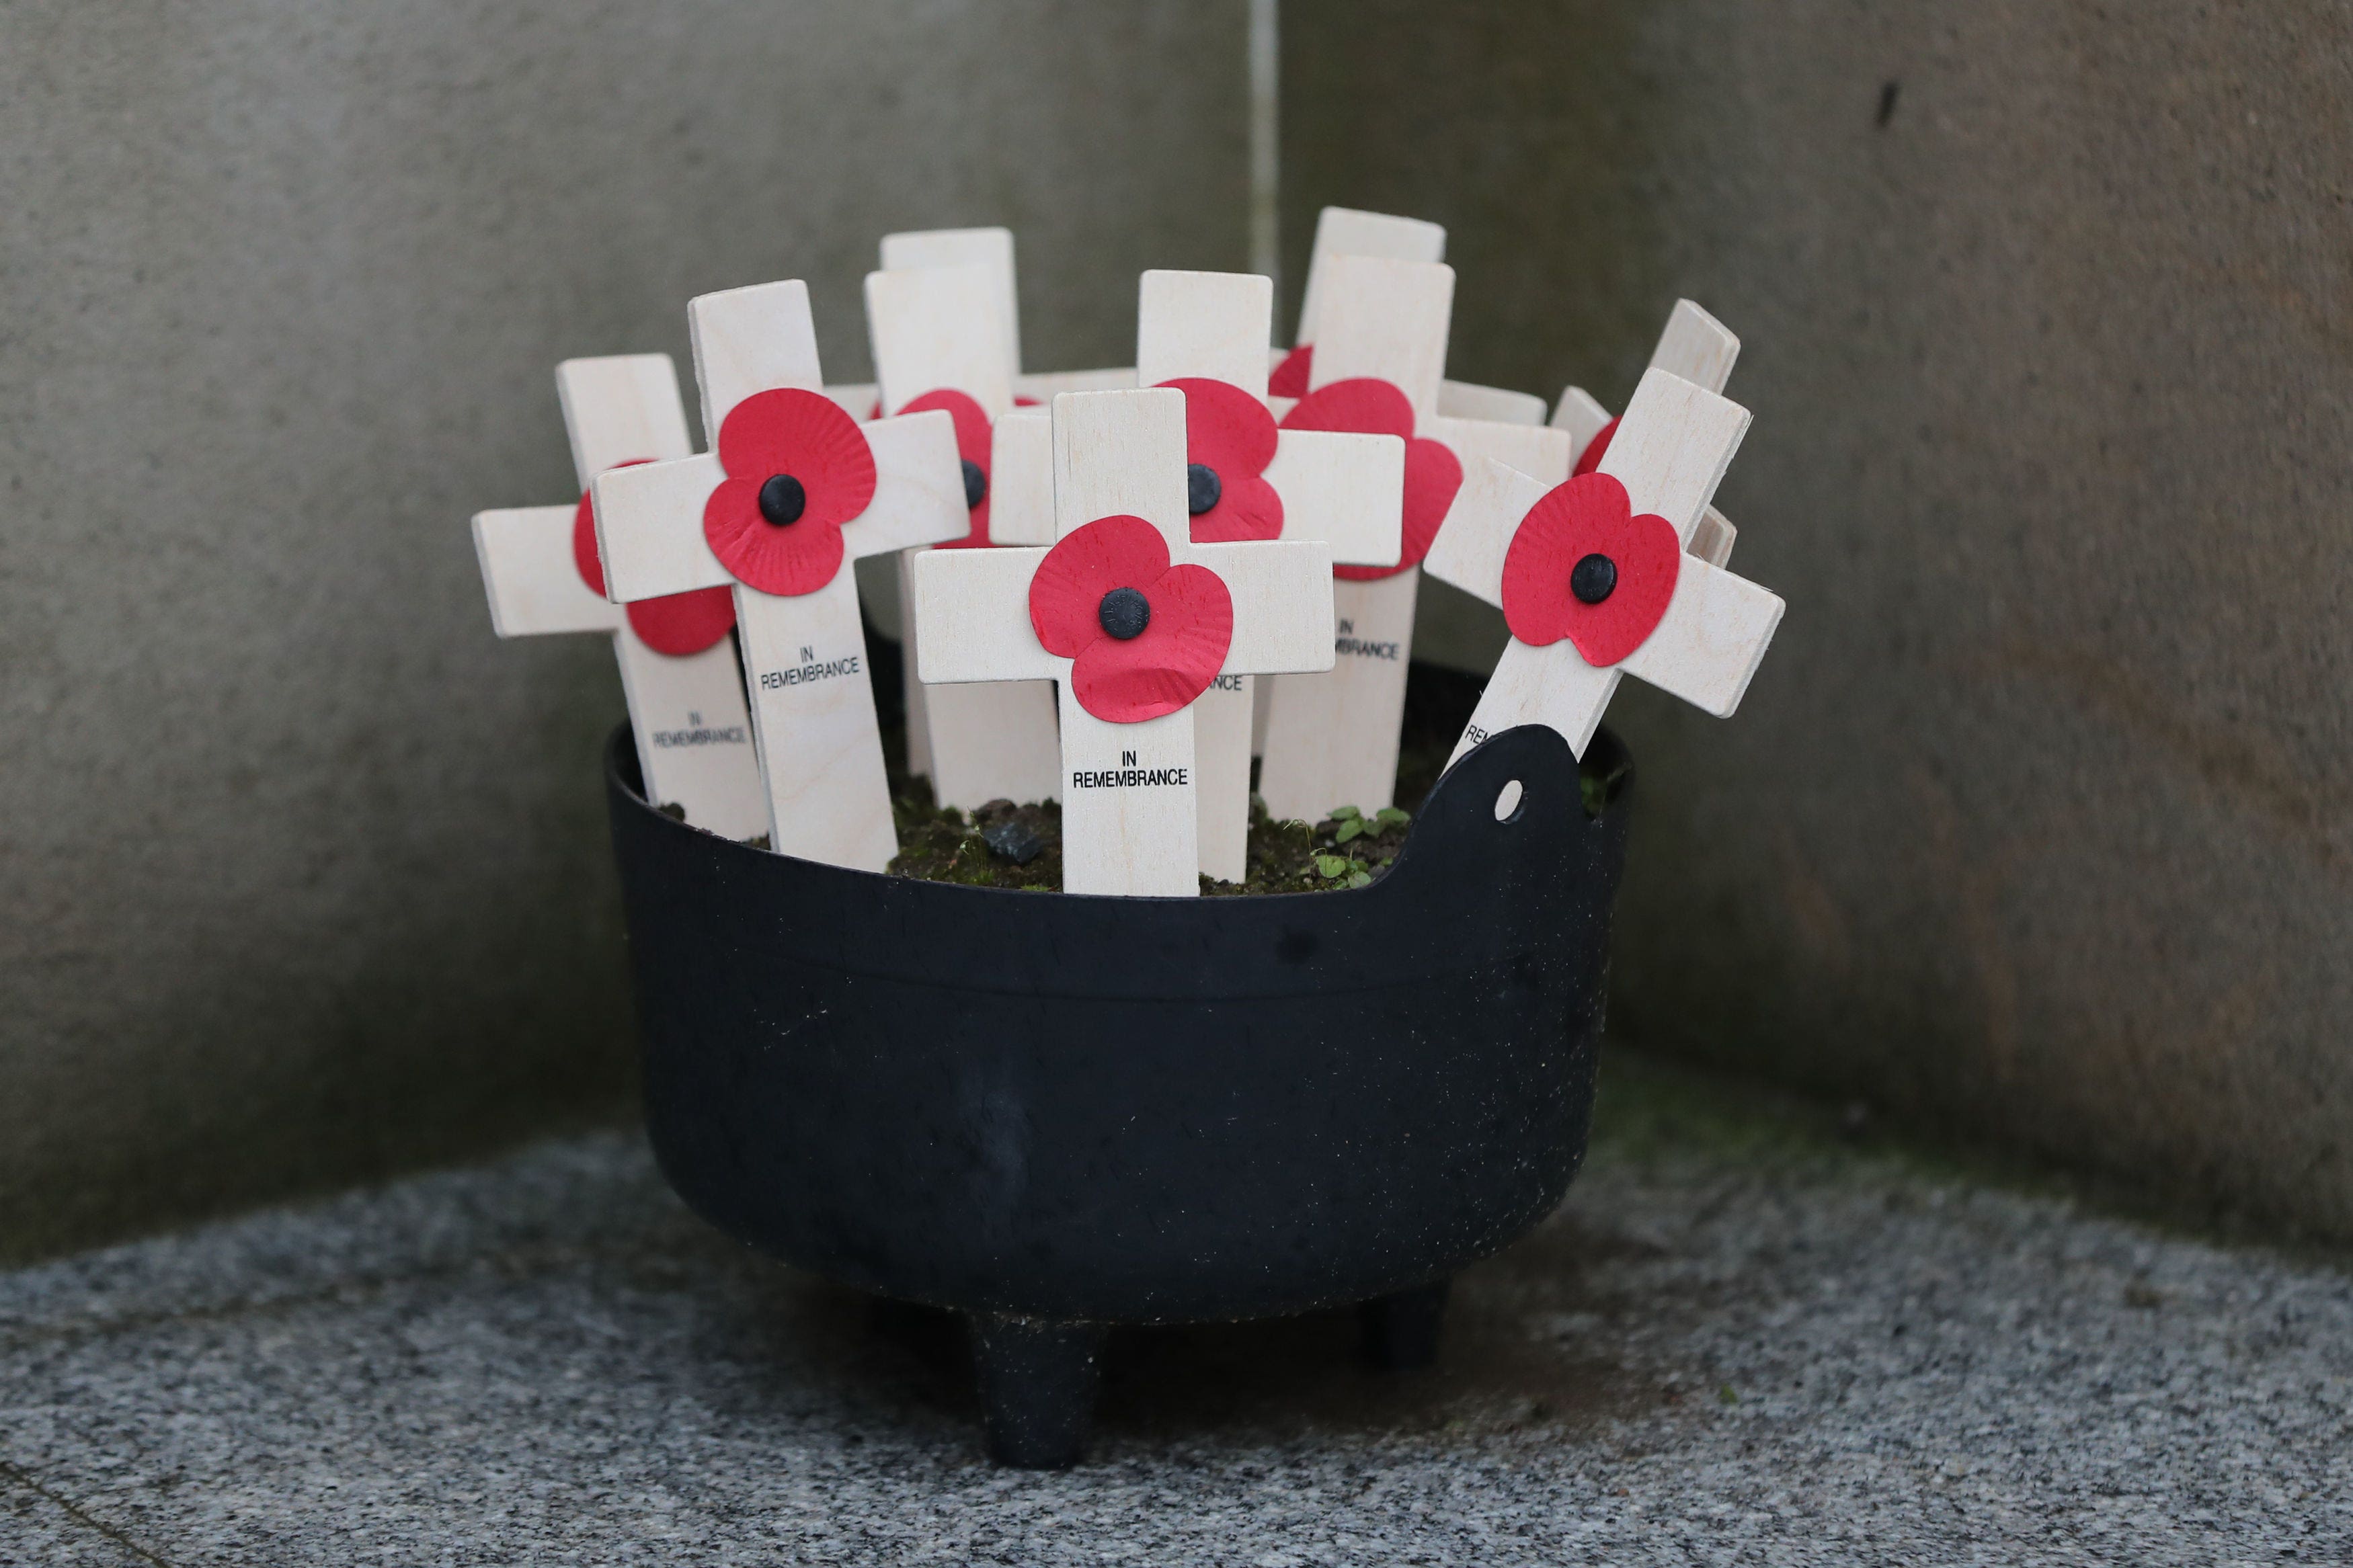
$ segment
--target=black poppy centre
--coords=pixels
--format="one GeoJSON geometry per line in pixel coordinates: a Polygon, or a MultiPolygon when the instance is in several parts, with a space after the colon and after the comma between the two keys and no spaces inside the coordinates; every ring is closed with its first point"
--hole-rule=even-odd
{"type": "Polygon", "coordinates": [[[979,464],[969,458],[962,459],[964,491],[968,510],[976,509],[987,498],[988,491],[988,476],[979,464]]]}
{"type": "Polygon", "coordinates": [[[1191,515],[1198,516],[1215,508],[1221,498],[1222,489],[1221,479],[1214,468],[1200,463],[1190,463],[1187,469],[1188,489],[1188,510],[1191,515]]]}
{"type": "Polygon", "coordinates": [[[1134,587],[1121,586],[1105,594],[1099,605],[1099,622],[1106,634],[1119,640],[1132,640],[1147,629],[1151,616],[1151,606],[1145,595],[1134,587]]]}
{"type": "Polygon", "coordinates": [[[1577,562],[1570,575],[1570,589],[1575,598],[1585,605],[1599,605],[1609,597],[1617,585],[1618,573],[1614,561],[1605,554],[1596,552],[1586,555],[1577,562]]]}
{"type": "Polygon", "coordinates": [[[793,475],[780,473],[770,476],[762,485],[758,496],[758,509],[765,521],[777,527],[789,526],[801,519],[807,508],[807,494],[804,485],[793,475]]]}

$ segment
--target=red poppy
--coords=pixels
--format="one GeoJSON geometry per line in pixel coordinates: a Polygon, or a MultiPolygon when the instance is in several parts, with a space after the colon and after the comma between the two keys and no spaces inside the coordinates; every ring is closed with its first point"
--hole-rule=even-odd
{"type": "MultiPolygon", "coordinates": [[[[720,641],[735,623],[732,589],[721,586],[631,603],[625,607],[628,621],[638,638],[657,652],[681,657],[700,652],[720,641]]],[[[591,492],[584,489],[575,510],[573,546],[575,566],[586,585],[600,597],[608,597],[596,542],[591,492]]],[[[615,467],[636,466],[652,459],[633,459],[615,467]]]]}
{"type": "Polygon", "coordinates": [[[1261,474],[1276,455],[1280,433],[1264,403],[1233,384],[1210,379],[1186,377],[1158,384],[1185,393],[1191,539],[1196,543],[1265,541],[1280,538],[1284,519],[1281,498],[1261,474]]]}
{"type": "Polygon", "coordinates": [[[1310,388],[1313,352],[1313,345],[1302,345],[1293,350],[1271,373],[1269,384],[1270,395],[1298,399],[1307,395],[1310,388]]]}
{"type": "Polygon", "coordinates": [[[863,513],[873,497],[877,475],[871,449],[854,419],[818,392],[773,388],[748,396],[724,417],[716,449],[727,479],[713,489],[704,507],[704,535],[713,553],[736,580],[760,592],[784,596],[809,594],[831,583],[845,556],[841,525],[863,513]]]}
{"type": "Polygon", "coordinates": [[[1613,417],[1603,426],[1580,454],[1574,466],[1572,477],[1578,477],[1598,471],[1619,425],[1618,418],[1613,417]]]}
{"type": "Polygon", "coordinates": [[[1632,513],[1628,491],[1616,477],[1597,473],[1572,478],[1540,497],[1523,519],[1508,548],[1502,580],[1502,604],[1512,635],[1523,643],[1545,647],[1567,637],[1589,666],[1617,665],[1639,648],[1661,622],[1673,595],[1683,553],[1674,528],[1662,515],[1632,513]]]}
{"type": "Polygon", "coordinates": [[[1346,580],[1367,581],[1389,577],[1417,565],[1423,560],[1461,484],[1462,471],[1459,458],[1442,442],[1414,437],[1414,415],[1409,402],[1396,385],[1377,378],[1354,378],[1330,384],[1302,399],[1282,421],[1282,428],[1393,435],[1406,438],[1400,561],[1391,567],[1335,565],[1335,576],[1346,580]]]}
{"type": "Polygon", "coordinates": [[[901,405],[901,416],[942,409],[951,414],[962,464],[971,529],[965,538],[942,542],[940,548],[985,547],[990,544],[988,531],[992,439],[990,421],[977,402],[966,394],[950,389],[935,389],[901,405]]]}
{"type": "Polygon", "coordinates": [[[1097,519],[1066,535],[1050,551],[1032,578],[1029,594],[1030,621],[1040,644],[1050,653],[1073,659],[1071,691],[1086,712],[1112,723],[1139,722],[1181,710],[1206,690],[1222,667],[1232,637],[1232,608],[1229,588],[1212,570],[1197,564],[1171,565],[1167,544],[1157,529],[1140,518],[1124,514],[1097,519]]]}

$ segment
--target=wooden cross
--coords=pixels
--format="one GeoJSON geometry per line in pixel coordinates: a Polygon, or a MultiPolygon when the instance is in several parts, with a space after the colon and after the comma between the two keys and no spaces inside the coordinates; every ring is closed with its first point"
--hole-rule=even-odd
{"type": "Polygon", "coordinates": [[[624,608],[606,596],[588,512],[588,488],[598,474],[619,465],[683,457],[692,450],[672,362],[659,353],[568,360],[556,367],[557,388],[582,496],[576,504],[483,511],[472,518],[472,530],[495,632],[501,637],[600,631],[612,638],[649,800],[681,808],[691,824],[732,839],[748,839],[765,830],[767,818],[736,651],[729,634],[733,606],[702,595],[624,608]]]}
{"type": "MultiPolygon", "coordinates": [[[[1002,317],[1008,300],[1000,278],[980,266],[927,266],[872,272],[865,280],[867,314],[881,408],[890,415],[944,407],[955,420],[973,529],[965,538],[938,548],[985,547],[990,543],[992,426],[1013,407],[1011,340],[1002,317]]],[[[956,685],[931,694],[915,677],[918,656],[907,584],[911,552],[900,556],[901,618],[910,771],[930,775],[938,805],[968,810],[1001,797],[1023,804],[1057,796],[1055,702],[1050,682],[1036,681],[956,685]]]]}
{"type": "MultiPolygon", "coordinates": [[[[1679,300],[1655,346],[1647,369],[1665,371],[1710,393],[1721,394],[1739,353],[1739,338],[1693,300],[1679,300]]],[[[1565,387],[1549,424],[1568,433],[1576,454],[1572,472],[1588,471],[1598,465],[1617,421],[1608,409],[1580,386],[1565,387]]],[[[1737,531],[1725,515],[1710,504],[1692,534],[1689,550],[1717,568],[1726,565],[1737,531]]]]}
{"type": "Polygon", "coordinates": [[[1320,542],[1191,542],[1185,393],[1161,388],[1063,395],[1054,401],[1050,426],[1056,543],[1051,547],[925,552],[913,561],[922,679],[930,683],[1053,679],[1060,683],[1064,891],[1131,896],[1187,896],[1198,892],[1198,810],[1195,800],[1195,701],[1218,675],[1308,670],[1329,666],[1330,549],[1320,542]]]}
{"type": "Polygon", "coordinates": [[[1369,814],[1392,803],[1421,559],[1453,500],[1464,465],[1487,457],[1553,483],[1569,477],[1569,436],[1546,426],[1449,417],[1435,412],[1451,317],[1454,274],[1441,264],[1340,255],[1327,260],[1319,294],[1309,395],[1284,416],[1284,427],[1368,427],[1359,411],[1378,415],[1385,426],[1412,437],[1407,451],[1403,562],[1385,572],[1344,568],[1335,592],[1336,666],[1327,674],[1273,681],[1259,789],[1272,816],[1314,821],[1336,805],[1356,805],[1369,814]]]}
{"type": "Polygon", "coordinates": [[[701,456],[605,472],[594,483],[597,533],[609,593],[623,602],[720,585],[732,587],[776,851],[855,868],[884,871],[897,848],[850,559],[964,536],[971,526],[952,418],[937,411],[857,425],[825,397],[806,287],[797,279],[705,295],[690,302],[690,323],[709,449],[701,456]]]}
{"type": "Polygon", "coordinates": [[[1493,460],[1475,463],[1427,562],[1431,574],[1504,609],[1514,633],[1449,763],[1487,737],[1521,724],[1542,723],[1558,731],[1581,757],[1622,674],[1633,674],[1722,718],[1736,710],[1784,611],[1780,598],[1687,552],[1686,547],[1749,424],[1746,409],[1664,371],[1647,371],[1596,470],[1551,487],[1493,460]]]}
{"type": "Polygon", "coordinates": [[[880,264],[885,270],[950,266],[981,266],[990,272],[1001,300],[1016,401],[1044,405],[1063,392],[1124,389],[1136,385],[1133,367],[1027,374],[1020,369],[1019,322],[1014,237],[1008,228],[982,228],[904,232],[883,237],[880,264]]]}
{"type": "MultiPolygon", "coordinates": [[[[1277,355],[1271,385],[1279,399],[1294,399],[1306,394],[1328,260],[1342,254],[1431,264],[1443,260],[1446,233],[1442,226],[1414,218],[1327,206],[1319,212],[1295,335],[1295,347],[1286,355],[1277,355]]],[[[1514,424],[1542,424],[1546,419],[1544,399],[1534,395],[1451,380],[1440,380],[1435,407],[1441,416],[1514,424]]],[[[1287,411],[1287,401],[1277,404],[1277,414],[1287,411]]]]}
{"type": "MultiPolygon", "coordinates": [[[[1265,405],[1272,308],[1271,279],[1255,275],[1156,270],[1143,273],[1139,289],[1137,374],[1145,385],[1174,385],[1187,393],[1189,509],[1195,542],[1258,538],[1322,541],[1336,563],[1388,568],[1399,560],[1405,441],[1396,436],[1278,429],[1265,405]]],[[[1223,674],[1194,706],[1195,775],[1202,873],[1221,880],[1240,882],[1245,876],[1255,678],[1223,674]]]]}

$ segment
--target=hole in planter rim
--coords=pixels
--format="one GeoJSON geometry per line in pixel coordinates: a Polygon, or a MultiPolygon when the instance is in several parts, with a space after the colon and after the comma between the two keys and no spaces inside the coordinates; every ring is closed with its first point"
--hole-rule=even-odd
{"type": "Polygon", "coordinates": [[[1520,816],[1524,805],[1524,789],[1521,782],[1515,779],[1506,782],[1499,792],[1493,809],[1495,819],[1500,822],[1508,823],[1516,821],[1520,816]]]}

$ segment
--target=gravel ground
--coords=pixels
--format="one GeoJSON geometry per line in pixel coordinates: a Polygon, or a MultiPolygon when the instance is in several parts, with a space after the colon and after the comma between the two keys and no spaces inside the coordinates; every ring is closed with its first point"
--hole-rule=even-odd
{"type": "Polygon", "coordinates": [[[37,1564],[906,1563],[2173,1563],[2353,1562],[2353,1278],[2345,1259],[2227,1246],[2112,1216],[2069,1196],[1839,1141],[1816,1116],[1620,1058],[1609,1063],[1595,1156],[1559,1215],[1461,1280],[1440,1368],[1399,1377],[1359,1370],[1347,1318],[1133,1335],[1116,1343],[1095,1457],[1062,1476],[1002,1472],[982,1460],[959,1337],[947,1319],[871,1303],[763,1263],[716,1237],[670,1198],[638,1140],[614,1134],[543,1146],[498,1163],[0,1276],[0,1563],[37,1564]]]}

